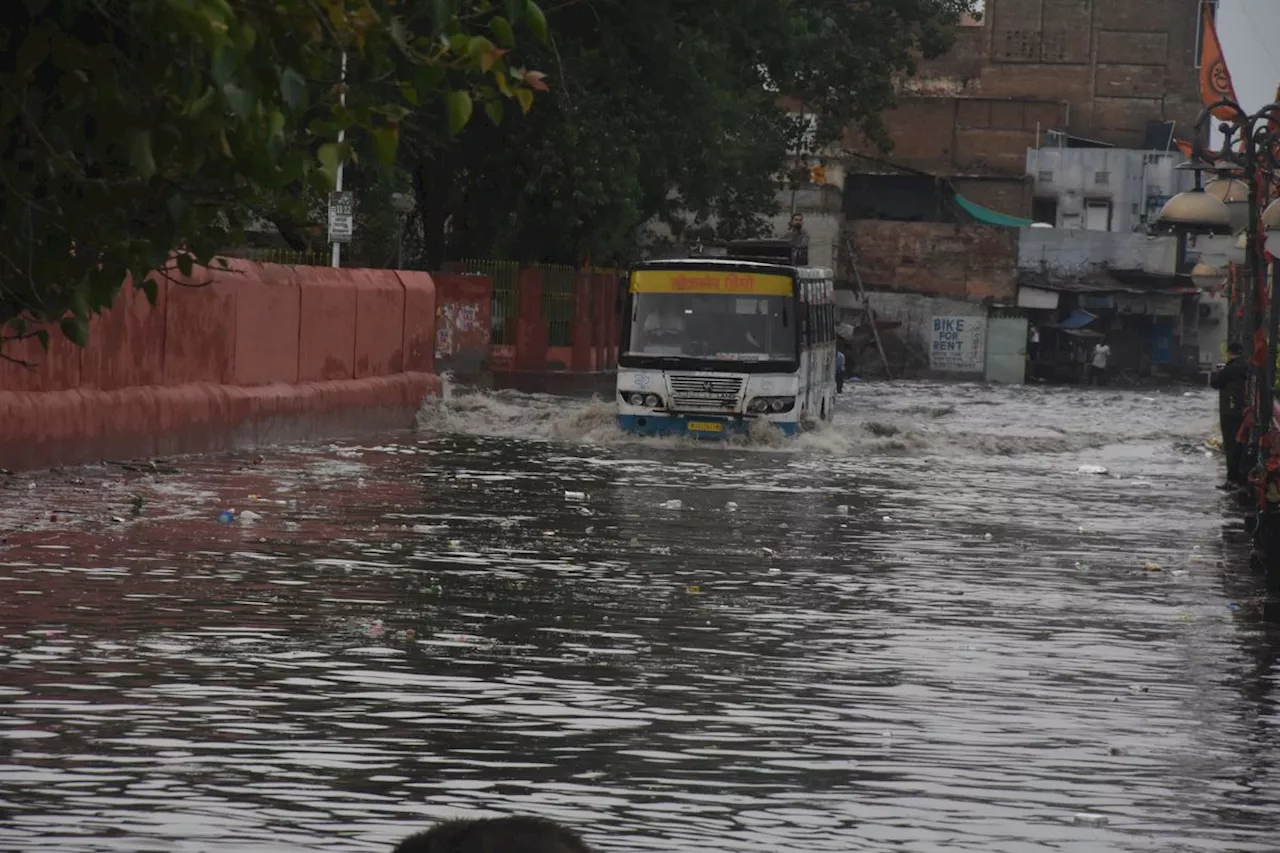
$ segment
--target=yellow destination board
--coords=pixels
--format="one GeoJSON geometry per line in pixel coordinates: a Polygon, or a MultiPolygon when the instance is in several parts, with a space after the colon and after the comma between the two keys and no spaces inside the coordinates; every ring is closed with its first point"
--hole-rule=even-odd
{"type": "Polygon", "coordinates": [[[671,293],[782,296],[793,295],[793,283],[791,278],[783,275],[754,273],[735,270],[722,270],[711,268],[692,268],[675,270],[638,270],[631,273],[630,290],[636,293],[671,293]]]}

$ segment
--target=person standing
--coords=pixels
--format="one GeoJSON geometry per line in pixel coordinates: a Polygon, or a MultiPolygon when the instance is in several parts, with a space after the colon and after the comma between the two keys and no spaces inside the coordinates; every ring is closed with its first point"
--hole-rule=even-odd
{"type": "Polygon", "coordinates": [[[1091,363],[1089,367],[1089,381],[1091,385],[1105,386],[1108,382],[1108,366],[1111,350],[1104,336],[1093,349],[1091,363]]]}
{"type": "Polygon", "coordinates": [[[1220,488],[1228,489],[1246,485],[1246,475],[1243,455],[1244,447],[1237,437],[1244,421],[1250,366],[1244,355],[1244,348],[1238,341],[1228,345],[1228,361],[1217,369],[1210,378],[1210,385],[1219,392],[1219,411],[1222,442],[1227,468],[1226,482],[1220,488]]]}
{"type": "Polygon", "coordinates": [[[837,394],[842,393],[844,384],[846,360],[843,350],[837,348],[835,362],[835,374],[836,390],[837,394]]]}
{"type": "Polygon", "coordinates": [[[808,264],[809,235],[804,228],[804,216],[799,213],[794,213],[791,218],[787,238],[791,243],[794,264],[803,266],[808,264]]]}

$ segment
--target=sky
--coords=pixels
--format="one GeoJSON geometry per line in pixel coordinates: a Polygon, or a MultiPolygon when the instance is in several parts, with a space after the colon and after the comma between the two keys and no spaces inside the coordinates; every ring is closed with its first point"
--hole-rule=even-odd
{"type": "Polygon", "coordinates": [[[1280,82],[1280,0],[1220,0],[1217,27],[1225,58],[1241,105],[1252,112],[1272,102],[1280,82]]]}

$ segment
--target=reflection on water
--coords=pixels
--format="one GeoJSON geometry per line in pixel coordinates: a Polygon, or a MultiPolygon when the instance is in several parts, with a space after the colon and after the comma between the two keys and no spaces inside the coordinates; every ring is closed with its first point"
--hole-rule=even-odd
{"type": "Polygon", "coordinates": [[[9,536],[0,554],[0,849],[20,851],[387,851],[394,840],[439,817],[528,811],[573,823],[604,851],[1271,851],[1280,820],[1276,642],[1251,621],[1254,587],[1214,486],[1218,464],[1194,446],[1212,432],[1213,400],[1205,396],[903,385],[852,387],[834,427],[787,446],[709,447],[617,436],[605,404],[462,392],[424,412],[419,434],[248,458],[180,462],[180,475],[96,469],[8,481],[1,493],[9,536]],[[214,521],[228,507],[241,512],[234,525],[214,521]]]}

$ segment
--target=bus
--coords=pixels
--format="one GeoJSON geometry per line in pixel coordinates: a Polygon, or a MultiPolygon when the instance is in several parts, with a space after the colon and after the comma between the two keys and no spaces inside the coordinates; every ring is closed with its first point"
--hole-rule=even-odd
{"type": "Polygon", "coordinates": [[[786,241],[745,241],[729,245],[729,257],[673,259],[642,263],[630,271],[622,323],[617,376],[618,423],[623,432],[644,435],[682,435],[718,440],[750,431],[753,424],[764,421],[788,436],[832,418],[835,395],[837,319],[832,270],[799,265],[786,241]]]}

